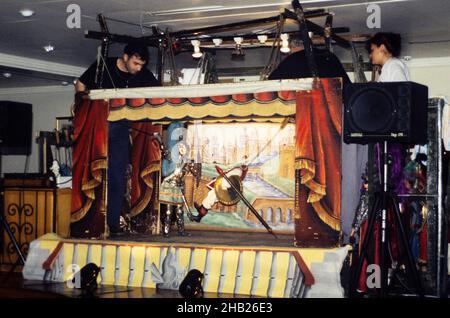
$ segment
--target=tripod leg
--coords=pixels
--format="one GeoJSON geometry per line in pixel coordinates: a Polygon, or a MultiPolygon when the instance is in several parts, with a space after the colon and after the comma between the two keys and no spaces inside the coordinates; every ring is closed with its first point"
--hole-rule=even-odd
{"type": "Polygon", "coordinates": [[[13,234],[8,224],[1,213],[0,211],[0,220],[4,229],[5,229],[10,239],[13,244],[16,251],[23,266],[25,263],[25,258],[20,248],[18,243],[13,234]]]}
{"type": "Polygon", "coordinates": [[[412,276],[414,284],[415,284],[416,290],[420,297],[423,297],[423,291],[418,273],[415,263],[413,259],[412,255],[404,227],[403,226],[401,218],[399,209],[398,202],[395,197],[391,197],[391,202],[394,208],[395,215],[395,219],[398,227],[400,231],[400,237],[405,250],[407,255],[407,263],[408,267],[407,273],[412,276]]]}
{"type": "Polygon", "coordinates": [[[387,207],[388,199],[385,192],[383,192],[381,202],[381,219],[380,217],[381,224],[379,233],[379,237],[378,239],[380,243],[379,246],[379,254],[380,256],[379,261],[381,281],[380,296],[382,298],[386,297],[387,293],[388,279],[388,268],[386,258],[387,260],[388,241],[389,233],[389,229],[387,225],[387,219],[388,211],[387,207]]]}
{"type": "Polygon", "coordinates": [[[378,212],[379,204],[379,198],[376,194],[375,196],[373,205],[369,213],[368,225],[361,249],[361,254],[358,260],[358,264],[352,277],[352,281],[351,292],[355,296],[358,285],[359,280],[364,262],[367,256],[367,251],[369,243],[372,239],[373,231],[374,226],[378,212]]]}

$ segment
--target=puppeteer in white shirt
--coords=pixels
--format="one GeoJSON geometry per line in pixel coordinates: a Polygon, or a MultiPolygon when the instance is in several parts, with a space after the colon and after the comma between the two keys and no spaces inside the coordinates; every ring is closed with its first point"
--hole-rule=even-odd
{"type": "Polygon", "coordinates": [[[382,67],[380,75],[377,82],[393,82],[406,81],[410,81],[410,76],[409,71],[405,63],[399,59],[394,57],[391,57],[386,61],[382,67]]]}

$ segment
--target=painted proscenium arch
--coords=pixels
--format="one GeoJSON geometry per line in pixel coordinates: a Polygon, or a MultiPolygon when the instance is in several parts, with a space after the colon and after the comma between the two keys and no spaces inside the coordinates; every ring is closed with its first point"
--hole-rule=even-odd
{"type": "Polygon", "coordinates": [[[124,119],[135,120],[149,119],[152,120],[180,120],[199,119],[222,118],[271,117],[282,117],[295,115],[296,91],[280,91],[278,92],[269,92],[249,93],[203,97],[179,98],[139,98],[127,99],[123,98],[110,100],[110,114],[108,118],[109,121],[115,121],[124,119]],[[261,104],[266,104],[262,108],[261,104]]]}

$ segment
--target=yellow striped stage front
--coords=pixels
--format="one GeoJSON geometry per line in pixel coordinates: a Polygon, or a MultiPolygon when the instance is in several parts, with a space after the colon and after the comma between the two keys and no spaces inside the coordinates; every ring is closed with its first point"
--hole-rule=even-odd
{"type": "MultiPolygon", "coordinates": [[[[285,248],[277,247],[242,247],[199,244],[154,242],[155,243],[76,240],[62,239],[52,234],[48,234],[32,242],[23,273],[25,279],[39,279],[60,282],[65,282],[73,277],[73,273],[89,263],[95,263],[101,270],[98,279],[98,284],[150,288],[157,288],[169,269],[177,268],[171,277],[178,277],[178,283],[192,269],[196,269],[204,274],[203,289],[205,293],[266,297],[303,297],[305,293],[315,282],[309,268],[313,262],[320,262],[324,257],[324,253],[330,249],[285,248]]],[[[175,284],[173,289],[179,286],[175,284]]]]}

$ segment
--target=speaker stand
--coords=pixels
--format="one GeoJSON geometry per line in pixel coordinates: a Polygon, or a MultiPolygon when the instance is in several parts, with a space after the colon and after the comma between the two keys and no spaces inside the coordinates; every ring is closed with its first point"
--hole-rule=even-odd
{"type": "MultiPolygon", "coordinates": [[[[381,178],[383,189],[374,193],[374,200],[368,216],[368,224],[361,250],[361,255],[359,256],[358,265],[352,278],[351,294],[357,295],[357,288],[365,258],[369,262],[367,251],[369,244],[372,239],[375,222],[378,222],[379,228],[379,250],[380,262],[379,266],[380,270],[380,279],[381,285],[376,287],[380,289],[379,294],[381,298],[388,296],[389,283],[388,272],[389,263],[387,262],[389,238],[389,225],[388,212],[393,210],[395,219],[400,235],[400,240],[407,257],[405,266],[406,268],[406,273],[415,286],[416,296],[423,297],[423,292],[418,272],[414,262],[404,227],[401,218],[398,201],[396,195],[388,189],[388,175],[390,164],[390,160],[388,154],[388,142],[384,141],[383,151],[382,149],[383,167],[381,178]]],[[[397,272],[399,263],[393,270],[392,278],[395,278],[395,273],[397,272]]],[[[403,259],[399,256],[398,263],[403,259]]]]}

